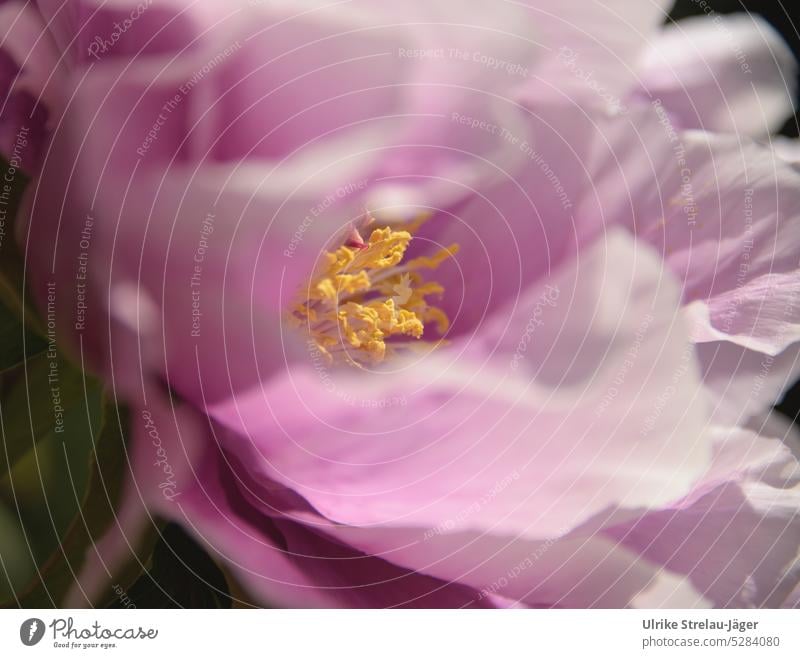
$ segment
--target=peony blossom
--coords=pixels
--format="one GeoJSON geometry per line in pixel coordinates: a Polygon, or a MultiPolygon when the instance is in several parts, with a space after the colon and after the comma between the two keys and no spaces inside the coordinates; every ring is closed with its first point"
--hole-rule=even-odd
{"type": "Polygon", "coordinates": [[[9,154],[22,127],[32,133],[22,161],[34,176],[20,233],[33,293],[45,305],[48,281],[57,280],[58,330],[132,409],[130,471],[118,523],[85,565],[68,603],[85,606],[151,513],[184,524],[259,604],[284,606],[419,607],[773,607],[792,604],[800,574],[800,474],[796,432],[769,410],[797,377],[800,348],[800,182],[795,145],[770,138],[791,113],[796,62],[772,28],[754,18],[704,19],[663,26],[669,2],[561,2],[303,2],[6,2],[0,5],[3,18],[1,144],[9,154]],[[86,252],[86,289],[75,287],[76,260],[86,252]],[[92,244],[80,247],[88,225],[92,244]]]}

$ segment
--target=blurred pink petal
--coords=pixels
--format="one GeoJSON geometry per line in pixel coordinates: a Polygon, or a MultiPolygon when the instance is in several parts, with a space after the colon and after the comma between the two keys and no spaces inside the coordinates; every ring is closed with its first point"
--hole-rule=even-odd
{"type": "Polygon", "coordinates": [[[654,36],[658,27],[665,19],[673,3],[669,1],[656,0],[634,3],[617,0],[602,3],[569,0],[556,6],[543,0],[532,0],[528,3],[532,6],[531,19],[538,28],[537,37],[548,52],[535,67],[525,95],[534,103],[555,101],[566,106],[573,103],[618,112],[622,109],[622,101],[637,79],[633,63],[654,36]]]}
{"type": "Polygon", "coordinates": [[[780,35],[765,20],[754,14],[736,14],[731,16],[695,17],[672,23],[654,38],[642,56],[638,72],[644,90],[649,97],[662,101],[676,124],[685,129],[695,128],[715,132],[729,132],[741,135],[766,135],[778,130],[793,113],[793,102],[796,92],[797,63],[791,51],[780,35]]]}

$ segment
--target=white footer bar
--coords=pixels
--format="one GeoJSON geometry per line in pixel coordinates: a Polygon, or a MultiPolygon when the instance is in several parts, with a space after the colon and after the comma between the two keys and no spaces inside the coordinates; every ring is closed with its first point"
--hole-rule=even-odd
{"type": "Polygon", "coordinates": [[[457,658],[493,655],[535,656],[546,655],[608,656],[679,655],[734,655],[775,657],[800,655],[800,617],[797,610],[668,611],[588,610],[478,610],[474,611],[382,610],[128,610],[0,611],[0,656],[52,655],[179,656],[189,655],[252,656],[322,656],[329,658],[440,656],[457,658]]]}

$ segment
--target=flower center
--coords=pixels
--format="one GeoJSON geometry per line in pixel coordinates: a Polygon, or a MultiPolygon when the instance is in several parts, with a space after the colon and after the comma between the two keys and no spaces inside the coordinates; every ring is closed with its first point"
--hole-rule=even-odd
{"type": "Polygon", "coordinates": [[[436,269],[443,261],[457,253],[459,245],[453,244],[428,257],[421,257],[402,263],[413,233],[422,222],[418,222],[404,230],[394,230],[389,227],[374,228],[365,242],[355,229],[350,239],[336,250],[325,254],[322,265],[303,291],[303,298],[292,307],[289,319],[294,326],[306,328],[314,345],[329,363],[345,362],[358,367],[377,364],[393,354],[424,346],[416,342],[423,338],[426,323],[434,323],[440,336],[448,330],[449,321],[444,311],[428,302],[428,296],[441,296],[444,290],[440,284],[425,280],[422,271],[436,269]]]}

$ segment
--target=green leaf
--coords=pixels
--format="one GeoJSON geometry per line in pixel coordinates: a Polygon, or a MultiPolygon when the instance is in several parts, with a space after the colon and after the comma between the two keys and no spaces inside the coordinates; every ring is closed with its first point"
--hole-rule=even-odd
{"type": "Polygon", "coordinates": [[[120,498],[126,465],[125,441],[123,427],[127,427],[127,413],[123,410],[119,411],[113,404],[106,402],[103,408],[103,415],[99,433],[95,435],[95,449],[89,461],[89,479],[80,510],[73,520],[58,547],[49,558],[39,569],[39,573],[32,583],[18,595],[18,601],[7,602],[4,607],[45,608],[61,606],[65,597],[86,558],[88,550],[104,535],[114,521],[116,508],[120,498]]]}
{"type": "Polygon", "coordinates": [[[232,600],[224,574],[208,555],[180,526],[171,523],[166,525],[153,552],[151,568],[128,589],[115,589],[115,595],[109,606],[115,608],[131,607],[144,608],[230,608],[232,600]]]}
{"type": "Polygon", "coordinates": [[[25,326],[7,306],[0,299],[0,372],[13,368],[25,360],[42,352],[46,349],[47,343],[44,338],[28,330],[25,326]]]}
{"type": "MultiPolygon", "coordinates": [[[[4,606],[49,607],[60,605],[94,542],[103,536],[113,521],[124,476],[125,451],[123,425],[116,407],[103,402],[100,384],[62,358],[50,339],[25,287],[24,257],[16,242],[18,214],[28,179],[21,170],[10,170],[8,162],[0,157],[0,170],[12,173],[0,182],[0,431],[3,439],[0,454],[0,517],[8,527],[3,530],[5,542],[0,543],[0,559],[17,571],[0,583],[0,598],[17,592],[4,606]],[[33,560],[40,564],[35,580],[20,592],[20,581],[33,566],[33,560]],[[27,548],[29,564],[19,558],[19,546],[27,548]]],[[[142,573],[138,559],[123,567],[120,582],[131,583],[142,573]]],[[[154,536],[145,536],[144,545],[153,548],[154,536]]]]}
{"type": "Polygon", "coordinates": [[[91,436],[91,413],[99,408],[100,385],[94,378],[73,367],[70,363],[56,354],[51,347],[24,363],[18,370],[8,392],[0,402],[0,429],[3,441],[3,453],[0,457],[0,477],[4,476],[16,463],[46,437],[52,434],[63,436],[76,435],[85,439],[91,436]]]}
{"type": "MultiPolygon", "coordinates": [[[[59,544],[73,518],[79,512],[88,477],[88,456],[91,450],[91,440],[89,431],[82,434],[74,431],[68,431],[63,434],[50,433],[36,444],[36,449],[28,452],[0,482],[0,507],[5,507],[14,526],[11,530],[21,539],[26,548],[30,567],[9,575],[11,588],[0,588],[0,602],[21,590],[34,575],[36,565],[44,562],[59,544]]],[[[99,422],[100,399],[88,401],[94,423],[99,422]]],[[[7,560],[6,547],[0,546],[3,560],[7,560]]]]}
{"type": "Polygon", "coordinates": [[[0,556],[2,564],[0,571],[0,600],[10,597],[15,590],[25,585],[34,572],[34,562],[16,518],[12,511],[0,503],[0,556]]]}

